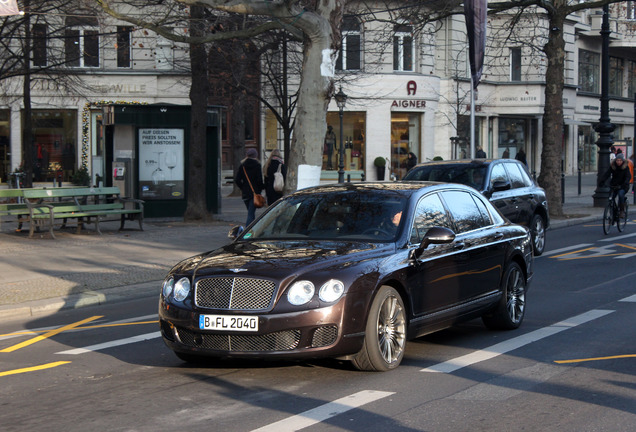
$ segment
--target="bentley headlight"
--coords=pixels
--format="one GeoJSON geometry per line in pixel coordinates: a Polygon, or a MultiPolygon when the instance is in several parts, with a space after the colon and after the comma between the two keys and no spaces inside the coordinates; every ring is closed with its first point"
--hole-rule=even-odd
{"type": "Polygon", "coordinates": [[[328,302],[334,302],[338,300],[342,296],[344,292],[344,286],[343,282],[339,280],[332,279],[327,282],[323,284],[319,291],[319,297],[321,301],[328,302]]]}
{"type": "Polygon", "coordinates": [[[290,304],[295,305],[303,305],[311,300],[315,292],[315,288],[312,282],[304,280],[295,282],[289,289],[287,295],[288,300],[290,304]]]}
{"type": "Polygon", "coordinates": [[[164,298],[168,298],[172,293],[174,288],[174,279],[175,278],[171,277],[164,281],[162,289],[162,293],[164,298]]]}
{"type": "Polygon", "coordinates": [[[188,278],[182,277],[184,278],[179,279],[174,286],[174,293],[173,295],[175,300],[179,301],[183,301],[188,295],[190,291],[191,287],[190,282],[188,278]]]}

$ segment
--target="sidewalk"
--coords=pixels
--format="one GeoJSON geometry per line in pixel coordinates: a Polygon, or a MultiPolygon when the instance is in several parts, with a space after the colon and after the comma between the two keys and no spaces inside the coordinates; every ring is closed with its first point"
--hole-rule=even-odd
{"type": "MultiPolygon", "coordinates": [[[[214,221],[201,224],[162,220],[145,220],[144,231],[130,229],[118,232],[119,222],[100,223],[103,235],[94,234],[91,226],[81,235],[74,234],[74,230],[56,231],[57,240],[53,240],[44,232],[40,238],[28,239],[28,229],[20,233],[15,233],[16,223],[5,219],[0,226],[0,272],[3,276],[3,282],[0,286],[0,321],[56,312],[62,309],[79,307],[146,296],[155,298],[159,294],[162,280],[171,266],[181,260],[197,253],[214,249],[228,243],[227,233],[231,227],[245,222],[246,210],[240,197],[228,197],[232,186],[222,186],[222,213],[214,217],[214,221]]],[[[592,196],[596,187],[596,175],[582,175],[582,188],[579,196],[577,176],[566,177],[564,211],[568,217],[551,221],[551,229],[594,221],[600,221],[603,208],[594,208],[592,196]]],[[[630,203],[633,198],[630,192],[630,203]]]]}

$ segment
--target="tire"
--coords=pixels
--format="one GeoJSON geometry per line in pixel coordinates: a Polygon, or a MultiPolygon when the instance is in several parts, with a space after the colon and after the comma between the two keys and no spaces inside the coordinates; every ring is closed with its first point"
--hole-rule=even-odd
{"type": "Polygon", "coordinates": [[[362,349],[352,358],[352,363],[357,369],[365,371],[387,371],[397,368],[401,362],[404,354],[406,342],[406,314],[402,298],[394,288],[387,286],[382,286],[379,290],[372,303],[367,320],[364,343],[362,349]]]}
{"type": "Polygon", "coordinates": [[[545,238],[546,234],[545,223],[544,219],[540,215],[536,214],[531,218],[530,229],[532,238],[533,250],[535,256],[540,256],[544,252],[545,248],[545,238]]]}
{"type": "Polygon", "coordinates": [[[623,218],[617,218],[617,227],[619,232],[621,232],[625,229],[628,218],[628,204],[626,199],[625,206],[625,214],[623,218]]]}
{"type": "Polygon", "coordinates": [[[614,216],[613,207],[612,203],[609,203],[606,207],[604,211],[603,218],[603,230],[605,235],[609,234],[612,224],[613,226],[614,216]]]}
{"type": "Polygon", "coordinates": [[[491,312],[482,316],[483,323],[490,329],[497,330],[508,330],[517,329],[521,324],[525,315],[525,305],[526,283],[525,276],[520,266],[515,262],[511,262],[506,269],[501,284],[502,296],[496,308],[491,312]]]}

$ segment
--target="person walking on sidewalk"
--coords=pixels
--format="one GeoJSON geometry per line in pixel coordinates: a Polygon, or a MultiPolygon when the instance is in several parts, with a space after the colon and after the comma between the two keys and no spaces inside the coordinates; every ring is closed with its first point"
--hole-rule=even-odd
{"type": "Polygon", "coordinates": [[[274,187],[275,174],[279,169],[283,177],[284,181],[286,181],[287,167],[284,163],[279,149],[274,149],[266,162],[263,170],[264,172],[264,182],[268,205],[272,204],[277,200],[282,197],[282,192],[276,191],[274,187]]]}
{"type": "Polygon", "coordinates": [[[254,204],[254,193],[261,194],[264,187],[261,166],[256,149],[251,148],[246,151],[246,157],[239,166],[234,178],[235,184],[242,190],[242,198],[247,209],[246,228],[255,218],[255,214],[256,208],[254,204]]]}
{"type": "Polygon", "coordinates": [[[627,164],[622,153],[618,153],[614,159],[610,162],[610,166],[606,172],[599,178],[598,185],[600,188],[610,176],[610,187],[612,190],[612,198],[618,193],[619,199],[620,218],[625,217],[625,203],[626,197],[625,195],[629,189],[631,175],[627,164]]]}

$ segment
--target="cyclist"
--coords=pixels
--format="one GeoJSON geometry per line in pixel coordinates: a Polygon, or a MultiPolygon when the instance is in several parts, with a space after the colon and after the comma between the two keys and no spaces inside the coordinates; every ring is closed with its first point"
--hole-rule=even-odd
{"type": "Polygon", "coordinates": [[[625,195],[629,189],[631,174],[628,166],[622,153],[618,153],[615,158],[611,161],[610,166],[606,172],[599,178],[599,188],[611,175],[610,186],[612,190],[612,199],[618,194],[619,198],[619,209],[621,218],[625,217],[625,203],[626,197],[625,195]]]}

